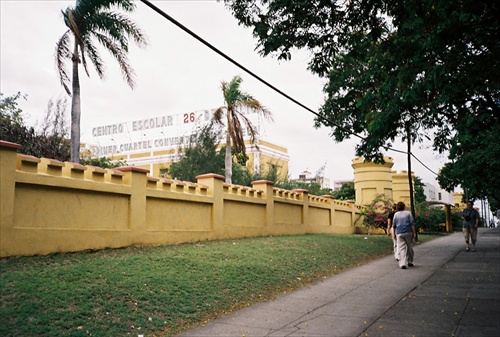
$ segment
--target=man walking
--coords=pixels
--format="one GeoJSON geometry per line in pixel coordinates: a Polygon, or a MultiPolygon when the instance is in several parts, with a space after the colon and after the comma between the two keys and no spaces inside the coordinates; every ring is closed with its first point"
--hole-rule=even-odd
{"type": "Polygon", "coordinates": [[[475,245],[477,238],[477,230],[479,223],[479,219],[480,217],[478,211],[473,208],[473,204],[470,200],[467,203],[467,208],[462,212],[461,217],[463,220],[463,231],[466,244],[466,251],[476,252],[475,245]],[[469,243],[472,243],[470,248],[469,243]]]}

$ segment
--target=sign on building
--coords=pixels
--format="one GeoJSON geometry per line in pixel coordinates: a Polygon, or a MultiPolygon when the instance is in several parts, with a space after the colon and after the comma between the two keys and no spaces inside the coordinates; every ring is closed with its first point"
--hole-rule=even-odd
{"type": "MultiPolygon", "coordinates": [[[[92,134],[94,146],[92,149],[92,156],[96,157],[111,156],[118,154],[127,154],[137,152],[142,152],[153,151],[161,149],[171,149],[186,146],[189,142],[189,137],[195,133],[197,129],[208,124],[211,120],[215,109],[211,109],[179,114],[171,114],[154,117],[143,118],[130,121],[107,125],[96,126],[92,128],[92,134]]],[[[260,121],[257,114],[252,109],[244,108],[242,112],[253,124],[257,131],[260,132],[260,121]]],[[[246,137],[248,135],[248,131],[244,129],[246,137]]]]}

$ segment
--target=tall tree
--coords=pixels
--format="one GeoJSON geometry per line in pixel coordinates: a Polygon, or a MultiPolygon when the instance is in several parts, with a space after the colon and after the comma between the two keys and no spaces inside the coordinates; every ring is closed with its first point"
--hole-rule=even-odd
{"type": "Polygon", "coordinates": [[[266,108],[257,100],[247,93],[241,91],[240,87],[242,80],[240,76],[235,76],[229,83],[222,81],[221,86],[225,105],[216,109],[213,118],[216,123],[225,124],[227,129],[226,134],[225,172],[225,183],[232,183],[232,163],[233,165],[232,146],[234,149],[236,157],[241,155],[246,162],[246,146],[244,140],[244,128],[246,128],[250,137],[250,142],[254,143],[255,137],[258,133],[251,121],[242,113],[241,108],[247,107],[269,119],[273,119],[270,111],[266,108]]]}
{"type": "Polygon", "coordinates": [[[116,60],[125,79],[132,89],[134,85],[134,73],[128,61],[129,38],[133,40],[138,46],[147,46],[147,41],[143,33],[134,22],[124,15],[111,9],[115,8],[127,12],[131,12],[136,8],[132,0],[76,0],[76,5],[68,8],[62,12],[65,25],[69,28],[57,42],[55,58],[57,68],[61,83],[68,94],[72,96],[71,113],[71,161],[79,163],[80,155],[80,118],[81,114],[79,72],[79,67],[81,63],[88,77],[87,58],[91,61],[99,77],[103,80],[104,74],[104,66],[103,61],[97,49],[96,43],[101,44],[116,60]],[[67,60],[72,62],[72,78],[66,66],[67,60]],[[72,36],[74,40],[72,50],[70,46],[72,36]]]}
{"type": "Polygon", "coordinates": [[[426,202],[427,199],[424,191],[425,185],[420,177],[416,176],[415,175],[414,182],[415,200],[415,204],[420,204],[426,202]]]}
{"type": "MultiPolygon", "coordinates": [[[[254,35],[258,40],[259,51],[264,55],[275,55],[282,59],[289,59],[294,48],[307,48],[312,56],[309,65],[311,71],[328,79],[325,89],[326,99],[320,111],[321,118],[316,119],[316,126],[323,124],[332,128],[332,137],[339,142],[357,133],[363,137],[356,149],[356,154],[375,161],[383,161],[383,151],[397,139],[408,141],[409,145],[432,137],[434,150],[439,152],[462,147],[461,143],[452,141],[469,124],[471,118],[481,123],[483,135],[500,123],[500,17],[500,3],[487,0],[436,1],[432,0],[333,1],[317,0],[306,1],[278,0],[224,0],[241,24],[253,28],[254,35]]],[[[474,178],[467,175],[460,180],[474,178]]]]}
{"type": "Polygon", "coordinates": [[[0,118],[7,123],[17,125],[23,125],[24,121],[22,117],[22,109],[20,109],[18,105],[19,105],[18,101],[20,98],[27,99],[27,95],[22,95],[20,91],[16,95],[8,96],[4,97],[4,93],[0,93],[0,118]]]}

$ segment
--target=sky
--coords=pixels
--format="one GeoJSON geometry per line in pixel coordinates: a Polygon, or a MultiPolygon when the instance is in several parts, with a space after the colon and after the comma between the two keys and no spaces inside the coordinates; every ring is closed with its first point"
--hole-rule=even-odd
{"type": "MultiPolygon", "coordinates": [[[[104,50],[100,50],[106,66],[105,80],[100,80],[90,64],[90,78],[80,71],[81,99],[81,141],[96,144],[96,139],[92,135],[92,127],[172,114],[180,114],[219,107],[224,103],[220,88],[221,81],[229,81],[237,74],[244,80],[240,88],[256,98],[272,112],[275,122],[265,122],[260,137],[287,148],[290,157],[289,176],[293,179],[305,170],[314,174],[324,166],[324,177],[332,181],[353,179],[352,160],[355,156],[356,137],[338,144],[330,137],[328,128],[314,129],[314,114],[290,101],[216,53],[139,1],[136,11],[128,15],[148,35],[149,47],[142,49],[130,44],[129,60],[135,71],[136,86],[133,91],[123,79],[116,63],[104,50]]],[[[55,44],[66,30],[60,11],[74,5],[76,1],[16,0],[0,0],[0,90],[6,97],[20,92],[28,95],[27,100],[19,102],[26,122],[30,125],[40,124],[45,115],[48,101],[67,96],[58,79],[54,61],[55,44]]],[[[153,0],[152,3],[233,59],[288,95],[317,112],[324,100],[323,88],[325,81],[307,71],[308,51],[296,51],[290,61],[279,61],[272,57],[261,57],[256,50],[257,42],[252,36],[251,30],[240,26],[229,10],[214,0],[190,1],[153,0]]],[[[432,172],[413,159],[411,170],[425,182],[434,184],[435,175],[446,161],[446,156],[434,153],[429,144],[416,145],[412,151],[432,172]]],[[[407,170],[407,159],[405,154],[390,151],[386,154],[394,160],[393,171],[407,170]]],[[[407,145],[396,142],[394,148],[404,151],[407,145]]]]}

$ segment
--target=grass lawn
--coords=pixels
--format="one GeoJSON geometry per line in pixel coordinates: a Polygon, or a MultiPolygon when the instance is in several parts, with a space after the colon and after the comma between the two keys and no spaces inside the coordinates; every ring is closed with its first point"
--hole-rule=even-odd
{"type": "MultiPolygon", "coordinates": [[[[0,336],[147,336],[170,336],[224,314],[258,302],[265,301],[346,269],[389,254],[392,248],[392,241],[384,235],[302,235],[215,241],[155,247],[134,247],[41,256],[0,259],[0,336]]],[[[424,242],[438,236],[419,234],[419,241],[424,242]]]]}

